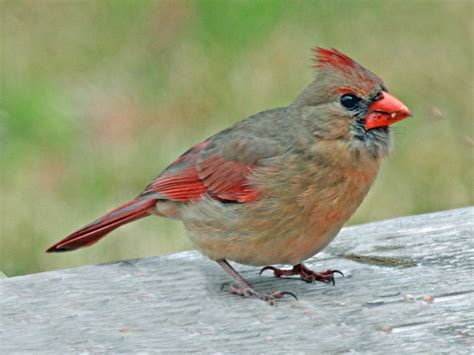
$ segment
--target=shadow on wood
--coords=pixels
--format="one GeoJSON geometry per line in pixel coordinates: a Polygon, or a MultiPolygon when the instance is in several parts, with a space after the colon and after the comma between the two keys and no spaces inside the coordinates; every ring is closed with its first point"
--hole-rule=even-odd
{"type": "Polygon", "coordinates": [[[329,268],[342,270],[347,277],[337,279],[335,287],[324,284],[307,284],[297,279],[276,279],[269,275],[258,276],[258,269],[242,266],[237,268],[260,291],[287,290],[298,294],[299,301],[290,298],[279,301],[276,306],[270,306],[259,300],[246,299],[220,291],[221,284],[231,280],[218,266],[196,252],[192,252],[69,269],[0,280],[0,353],[14,352],[97,353],[128,353],[162,351],[182,352],[191,351],[216,352],[313,352],[430,353],[435,352],[472,353],[474,344],[474,285],[472,273],[474,268],[474,207],[402,218],[345,228],[330,246],[306,264],[314,269],[321,270],[329,268]]]}

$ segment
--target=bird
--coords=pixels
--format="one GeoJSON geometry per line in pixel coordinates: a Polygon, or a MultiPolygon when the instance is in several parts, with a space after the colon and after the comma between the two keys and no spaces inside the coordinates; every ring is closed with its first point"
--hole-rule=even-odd
{"type": "Polygon", "coordinates": [[[298,276],[304,281],[334,283],[334,274],[343,274],[338,270],[312,271],[303,262],[318,253],[331,242],[362,202],[376,178],[382,160],[390,154],[392,142],[391,125],[410,116],[411,112],[403,103],[389,92],[382,79],[346,55],[333,48],[315,47],[313,62],[317,75],[289,106],[262,111],[247,118],[191,147],[148,184],[136,198],[109,212],[48,248],[46,252],[65,252],[92,245],[120,226],[151,215],[181,220],[193,245],[203,254],[220,265],[237,283],[226,283],[229,293],[249,298],[256,298],[272,303],[286,295],[297,296],[288,291],[259,292],[235,270],[229,261],[252,266],[264,266],[261,271],[271,270],[276,277],[298,276]],[[273,264],[293,265],[290,269],[276,268],[273,264]]]}

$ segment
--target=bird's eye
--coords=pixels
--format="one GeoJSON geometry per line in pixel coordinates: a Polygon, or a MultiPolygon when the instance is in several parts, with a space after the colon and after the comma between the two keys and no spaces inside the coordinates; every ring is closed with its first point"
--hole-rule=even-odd
{"type": "Polygon", "coordinates": [[[353,94],[345,94],[341,96],[340,101],[341,105],[350,110],[357,108],[358,104],[361,100],[362,99],[353,94]]]}

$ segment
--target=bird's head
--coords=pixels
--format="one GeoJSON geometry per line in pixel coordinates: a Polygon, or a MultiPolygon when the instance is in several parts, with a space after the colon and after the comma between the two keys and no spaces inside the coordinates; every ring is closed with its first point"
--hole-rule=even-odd
{"type": "Polygon", "coordinates": [[[390,133],[389,126],[411,115],[409,109],[398,99],[389,93],[382,80],[377,76],[347,56],[334,49],[315,48],[315,66],[318,71],[318,76],[303,92],[296,100],[292,106],[302,111],[305,118],[313,134],[320,139],[337,139],[346,140],[354,149],[362,147],[367,148],[374,156],[382,156],[388,154],[390,143],[390,133]]]}

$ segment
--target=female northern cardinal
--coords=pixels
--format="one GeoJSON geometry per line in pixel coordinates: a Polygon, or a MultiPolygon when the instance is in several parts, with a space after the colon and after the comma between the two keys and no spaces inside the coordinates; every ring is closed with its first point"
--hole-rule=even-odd
{"type": "Polygon", "coordinates": [[[47,252],[63,252],[91,245],[119,226],[153,214],[182,220],[194,245],[203,253],[223,267],[238,282],[238,286],[229,286],[230,293],[255,297],[271,302],[289,292],[259,293],[231,267],[227,260],[249,265],[284,264],[296,265],[291,269],[283,270],[268,266],[261,270],[271,269],[276,276],[298,275],[305,281],[334,282],[335,269],[317,273],[307,268],[301,263],[327,246],[361,203],[377,175],[381,159],[389,154],[391,135],[388,126],[411,115],[407,107],[388,92],[382,80],[347,56],[334,49],[315,48],[315,65],[319,74],[289,107],[273,109],[258,113],[190,148],[148,185],[137,198],[110,212],[50,247],[47,252]]]}

